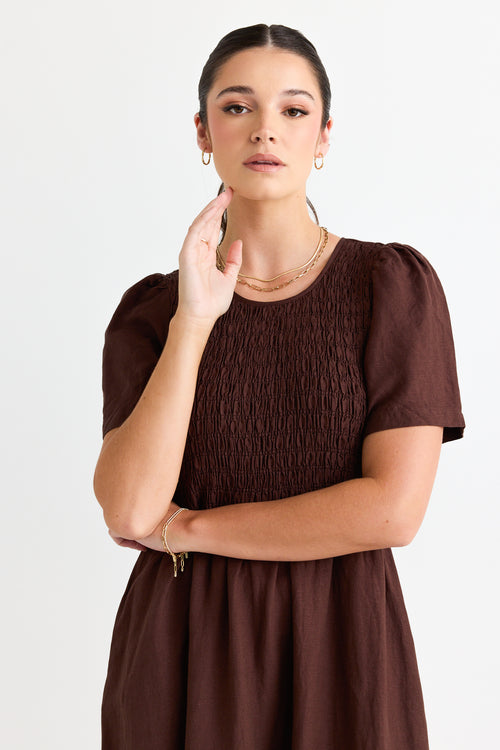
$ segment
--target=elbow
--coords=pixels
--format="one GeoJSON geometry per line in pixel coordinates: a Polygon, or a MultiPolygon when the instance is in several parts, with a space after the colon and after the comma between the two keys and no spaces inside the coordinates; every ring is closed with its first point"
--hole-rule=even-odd
{"type": "Polygon", "coordinates": [[[160,519],[150,513],[140,509],[149,506],[144,506],[144,503],[139,502],[137,498],[129,498],[128,502],[124,503],[124,498],[120,497],[113,500],[109,499],[104,506],[101,502],[103,509],[103,518],[108,528],[118,535],[125,539],[134,540],[143,539],[151,535],[167,512],[168,508],[165,508],[160,519]]]}
{"type": "MultiPolygon", "coordinates": [[[[109,529],[118,535],[125,539],[134,540],[144,539],[152,534],[161,520],[142,513],[124,512],[123,508],[116,504],[108,503],[103,509],[103,513],[104,521],[109,529]]],[[[167,511],[165,511],[161,518],[163,518],[167,511]]]]}
{"type": "Polygon", "coordinates": [[[398,530],[398,532],[394,534],[392,538],[392,543],[388,546],[395,547],[401,547],[408,546],[412,542],[416,535],[418,528],[415,528],[410,525],[406,525],[402,524],[398,530]]]}
{"type": "Polygon", "coordinates": [[[402,547],[410,544],[416,533],[411,527],[406,526],[406,524],[398,519],[394,518],[389,519],[385,513],[383,521],[383,527],[380,534],[379,542],[377,542],[377,547],[384,548],[402,547]]]}
{"type": "Polygon", "coordinates": [[[134,540],[144,539],[152,534],[157,524],[147,526],[136,519],[131,518],[124,516],[111,508],[103,510],[104,520],[108,528],[123,539],[134,540]]]}
{"type": "Polygon", "coordinates": [[[408,546],[415,538],[422,523],[425,512],[428,502],[428,498],[418,498],[413,497],[403,499],[403,501],[396,505],[397,509],[394,515],[394,521],[392,525],[391,542],[390,547],[401,547],[408,546]]]}
{"type": "Polygon", "coordinates": [[[113,493],[99,475],[98,469],[96,469],[93,481],[93,486],[94,494],[98,502],[102,509],[104,521],[108,529],[124,539],[137,539],[142,537],[135,535],[137,530],[136,525],[123,511],[123,496],[116,497],[116,493],[113,493]]]}
{"type": "Polygon", "coordinates": [[[164,510],[161,518],[157,518],[151,512],[144,509],[156,507],[153,503],[147,501],[147,499],[134,496],[127,497],[120,493],[106,492],[94,484],[94,490],[97,499],[102,508],[104,521],[108,529],[124,539],[133,540],[143,539],[151,535],[168,511],[168,505],[164,510]]]}
{"type": "Polygon", "coordinates": [[[95,496],[103,511],[104,520],[108,528],[116,534],[124,539],[134,540],[143,539],[151,535],[167,512],[175,489],[171,491],[170,488],[145,487],[140,483],[128,481],[119,481],[117,473],[104,468],[98,463],[94,474],[93,487],[95,496]],[[159,508],[162,514],[161,518],[157,516],[159,508]]]}
{"type": "Polygon", "coordinates": [[[429,497],[423,495],[415,496],[415,493],[401,492],[396,492],[390,488],[379,484],[379,488],[380,532],[382,544],[386,547],[401,547],[408,546],[414,539],[422,523],[428,503],[429,497]]]}
{"type": "Polygon", "coordinates": [[[146,537],[147,533],[143,534],[142,524],[138,523],[136,518],[134,518],[132,513],[126,511],[127,508],[132,508],[137,506],[137,501],[133,498],[128,499],[121,488],[116,486],[115,482],[111,483],[107,480],[105,472],[99,470],[100,468],[98,463],[95,471],[93,481],[93,488],[94,494],[98,502],[102,509],[104,521],[108,529],[124,539],[133,540],[146,537]]]}

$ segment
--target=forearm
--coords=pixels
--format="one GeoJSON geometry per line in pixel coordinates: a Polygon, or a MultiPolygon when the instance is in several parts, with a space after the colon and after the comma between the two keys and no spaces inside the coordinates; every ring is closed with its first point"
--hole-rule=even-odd
{"type": "Polygon", "coordinates": [[[103,508],[105,520],[109,528],[128,538],[146,537],[166,514],[178,481],[194,399],[199,365],[212,328],[195,324],[175,314],[170,323],[167,340],[158,362],[136,406],[130,415],[103,446],[95,471],[94,488],[97,499],[103,508]]]}
{"type": "MultiPolygon", "coordinates": [[[[173,552],[196,551],[243,559],[289,561],[322,559],[368,550],[402,546],[410,543],[422,523],[430,497],[439,459],[443,433],[442,426],[421,425],[383,430],[369,434],[362,443],[362,477],[344,481],[321,489],[282,499],[233,504],[202,510],[186,509],[168,527],[168,543],[173,552]]],[[[151,539],[141,540],[150,548],[161,550],[160,525],[151,539]]]]}
{"type": "Polygon", "coordinates": [[[293,561],[319,559],[368,550],[407,544],[407,533],[401,520],[401,512],[393,497],[389,497],[379,482],[369,476],[347,481],[311,492],[278,500],[235,504],[182,514],[172,524],[172,533],[176,522],[186,515],[179,525],[176,540],[178,550],[196,551],[246,559],[293,561]]]}

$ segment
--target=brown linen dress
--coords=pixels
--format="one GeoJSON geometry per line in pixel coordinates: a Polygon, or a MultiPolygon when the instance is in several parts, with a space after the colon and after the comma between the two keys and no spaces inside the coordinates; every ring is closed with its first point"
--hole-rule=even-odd
{"type": "MultiPolygon", "coordinates": [[[[116,615],[102,705],[102,750],[428,750],[425,711],[413,640],[391,548],[307,561],[263,561],[192,552],[175,579],[169,554],[150,550],[139,552],[116,615]]],[[[202,357],[183,461],[174,501],[189,509],[205,509],[227,504],[266,501],[301,494],[361,476],[362,439],[370,432],[412,425],[443,425],[443,443],[462,437],[464,428],[450,318],[442,286],[429,260],[409,245],[342,238],[319,274],[307,288],[286,300],[251,301],[235,292],[229,310],[215,322],[202,357]]],[[[178,269],[145,277],[124,294],[106,330],[103,357],[103,433],[121,424],[133,410],[161,353],[178,300],[178,269]]]]}

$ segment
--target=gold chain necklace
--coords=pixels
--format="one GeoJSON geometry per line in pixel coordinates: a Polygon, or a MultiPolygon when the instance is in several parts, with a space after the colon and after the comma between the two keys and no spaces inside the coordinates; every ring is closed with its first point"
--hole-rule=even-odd
{"type": "MultiPolygon", "coordinates": [[[[255,277],[238,274],[237,281],[250,287],[258,291],[273,291],[281,288],[300,278],[310,271],[317,263],[328,241],[329,235],[326,227],[320,227],[320,238],[317,247],[309,260],[303,265],[277,275],[271,279],[259,279],[255,277]],[[286,274],[303,268],[305,266],[309,266],[292,279],[277,286],[266,288],[260,287],[242,280],[245,278],[251,278],[260,281],[269,282],[286,274]]],[[[225,267],[225,262],[221,255],[219,248],[221,243],[218,244],[216,254],[216,265],[219,270],[223,271],[225,267]]]]}

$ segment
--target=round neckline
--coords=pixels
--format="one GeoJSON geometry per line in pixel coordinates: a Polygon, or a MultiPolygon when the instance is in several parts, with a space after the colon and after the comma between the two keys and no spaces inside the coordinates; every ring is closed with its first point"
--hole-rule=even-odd
{"type": "Polygon", "coordinates": [[[274,306],[292,302],[302,297],[314,289],[333,264],[338,255],[338,251],[340,246],[345,244],[349,239],[345,237],[341,237],[335,246],[326,263],[311,284],[296,294],[286,298],[268,301],[249,299],[239,294],[235,291],[233,294],[233,298],[241,303],[257,307],[274,306]]]}

